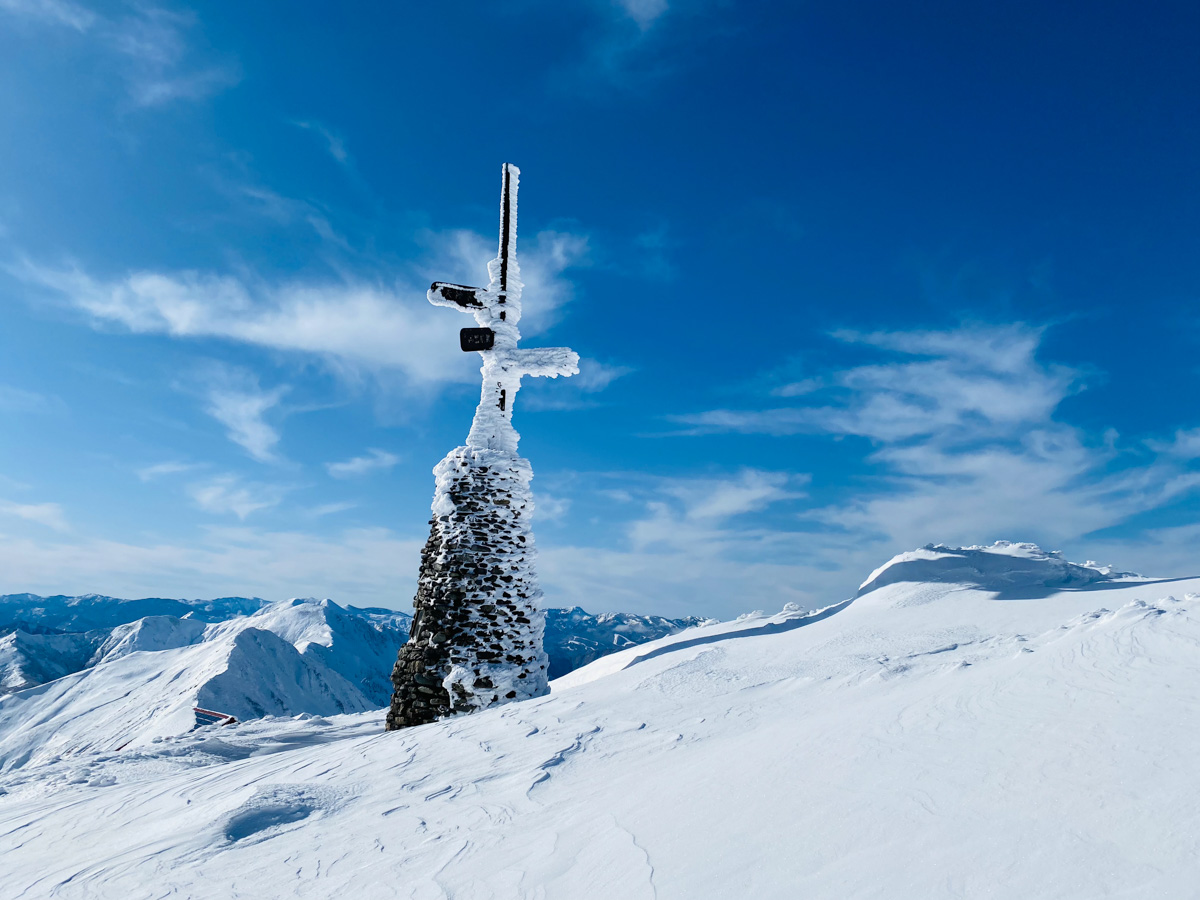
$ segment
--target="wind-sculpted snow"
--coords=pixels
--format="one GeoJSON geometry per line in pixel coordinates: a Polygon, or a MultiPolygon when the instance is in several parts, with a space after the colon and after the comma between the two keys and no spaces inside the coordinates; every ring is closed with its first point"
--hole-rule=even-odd
{"type": "Polygon", "coordinates": [[[1035,544],[998,541],[992,545],[957,548],[931,544],[917,550],[900,554],[872,573],[859,589],[859,595],[895,582],[956,583],[984,589],[1006,598],[1026,598],[1045,595],[1058,590],[1140,577],[1131,573],[1119,573],[1091,562],[1081,565],[1067,562],[1059,552],[1043,550],[1035,544]]]}
{"type": "Polygon", "coordinates": [[[12,898],[290,897],[329,898],[656,898],[660,900],[836,898],[1190,898],[1200,877],[1197,741],[1200,716],[1200,579],[1101,582],[1026,599],[999,599],[995,590],[954,582],[895,581],[817,614],[796,610],[695,629],[608,656],[554,683],[549,696],[393,733],[381,733],[382,713],[260,720],[128,748],[49,760],[0,776],[0,883],[12,898]]]}

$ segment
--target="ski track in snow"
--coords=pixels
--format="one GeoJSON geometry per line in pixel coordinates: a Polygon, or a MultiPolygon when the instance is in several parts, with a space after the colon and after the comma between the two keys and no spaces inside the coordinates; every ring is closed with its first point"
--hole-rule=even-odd
{"type": "Polygon", "coordinates": [[[550,696],[413,729],[384,734],[382,713],[253,721],[225,729],[213,727],[131,750],[73,756],[10,772],[0,782],[0,880],[6,898],[392,898],[474,900],[525,898],[976,898],[1188,897],[1200,880],[1200,595],[1200,578],[1161,584],[1138,580],[1003,600],[979,586],[890,582],[822,616],[791,612],[707,627],[606,657],[555,682],[550,696]]]}

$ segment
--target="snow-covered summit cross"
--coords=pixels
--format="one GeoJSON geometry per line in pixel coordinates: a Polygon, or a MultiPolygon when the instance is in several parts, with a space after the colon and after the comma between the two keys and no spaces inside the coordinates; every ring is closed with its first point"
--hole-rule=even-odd
{"type": "Polygon", "coordinates": [[[394,691],[386,722],[389,731],[514,701],[543,696],[548,692],[548,660],[544,648],[544,617],[535,566],[536,555],[531,520],[534,507],[531,464],[517,455],[518,435],[511,425],[513,402],[523,376],[576,375],[579,356],[566,348],[518,349],[522,290],[515,248],[518,168],[505,163],[503,170],[499,256],[489,263],[489,283],[486,289],[435,282],[428,293],[431,303],[473,313],[478,327],[461,329],[460,346],[465,351],[479,351],[483,360],[481,397],[466,444],[454,449],[434,467],[435,484],[429,538],[422,553],[409,640],[400,650],[392,674],[394,691]]]}
{"type": "Polygon", "coordinates": [[[523,376],[569,376],[578,373],[578,354],[566,348],[518,349],[522,283],[516,254],[518,167],[507,163],[502,166],[503,179],[498,256],[488,263],[489,283],[485,289],[435,281],[427,294],[433,305],[449,307],[473,314],[479,328],[464,328],[460,334],[460,346],[463,351],[478,351],[483,359],[481,396],[467,441],[468,447],[516,452],[519,435],[511,425],[513,404],[523,376]]]}

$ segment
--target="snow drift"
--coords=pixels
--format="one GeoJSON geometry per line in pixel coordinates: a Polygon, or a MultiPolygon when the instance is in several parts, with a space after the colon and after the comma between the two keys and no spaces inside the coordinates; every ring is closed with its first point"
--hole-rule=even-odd
{"type": "Polygon", "coordinates": [[[1124,577],[1137,578],[1131,573],[1114,573],[1112,568],[1090,562],[1080,565],[1067,562],[1059,552],[1043,550],[1035,544],[998,541],[992,545],[957,548],[931,544],[918,550],[900,554],[872,573],[859,589],[860,596],[883,586],[900,582],[951,584],[960,584],[992,592],[997,596],[1011,599],[1043,596],[1053,590],[1083,587],[1124,577]]]}
{"type": "Polygon", "coordinates": [[[1200,579],[1155,580],[1108,574],[1014,598],[1007,588],[1033,555],[974,547],[965,559],[991,554],[973,580],[892,580],[817,614],[796,610],[695,629],[608,656],[553,683],[551,696],[400,732],[382,733],[382,712],[324,718],[266,719],[129,748],[41,762],[0,777],[0,882],[13,897],[108,898],[278,896],[381,898],[731,898],[1186,897],[1200,878],[1200,769],[1195,758],[1200,707],[1200,579]]]}

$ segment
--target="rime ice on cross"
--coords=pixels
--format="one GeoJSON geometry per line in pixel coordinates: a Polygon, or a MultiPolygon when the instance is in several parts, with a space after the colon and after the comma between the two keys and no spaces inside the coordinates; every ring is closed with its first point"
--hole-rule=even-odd
{"type": "Polygon", "coordinates": [[[565,348],[518,350],[521,288],[515,250],[518,168],[504,165],[499,254],[489,265],[490,283],[483,289],[435,282],[429,293],[430,302],[473,313],[478,327],[461,329],[461,349],[480,352],[483,360],[481,399],[465,446],[456,447],[434,467],[435,485],[429,536],[422,553],[409,640],[400,650],[391,676],[395,690],[386,720],[387,730],[423,725],[440,719],[547,694],[549,662],[544,649],[544,617],[535,566],[536,554],[531,518],[535,506],[530,489],[532,466],[517,455],[518,436],[511,426],[512,404],[524,375],[576,375],[579,356],[565,348]]]}
{"type": "Polygon", "coordinates": [[[578,373],[578,354],[566,348],[518,349],[522,285],[516,254],[518,167],[507,163],[503,165],[503,182],[498,257],[488,263],[490,281],[486,289],[436,282],[429,288],[428,299],[432,304],[454,308],[473,314],[479,328],[462,330],[459,343],[464,351],[478,350],[483,358],[481,398],[467,440],[468,447],[516,452],[519,435],[511,425],[513,404],[523,376],[569,376],[578,373]]]}

